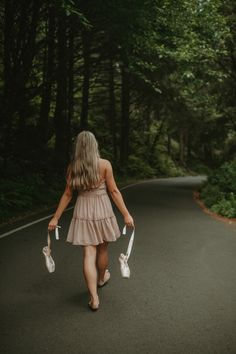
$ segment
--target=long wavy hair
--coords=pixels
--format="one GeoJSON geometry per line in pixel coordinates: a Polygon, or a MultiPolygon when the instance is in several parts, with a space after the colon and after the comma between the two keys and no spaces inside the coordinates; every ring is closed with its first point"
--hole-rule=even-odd
{"type": "Polygon", "coordinates": [[[98,143],[93,133],[89,131],[83,131],[78,134],[75,142],[73,155],[67,171],[68,183],[70,188],[74,190],[88,190],[97,186],[100,180],[99,165],[99,160],[100,156],[98,147],[98,143]]]}

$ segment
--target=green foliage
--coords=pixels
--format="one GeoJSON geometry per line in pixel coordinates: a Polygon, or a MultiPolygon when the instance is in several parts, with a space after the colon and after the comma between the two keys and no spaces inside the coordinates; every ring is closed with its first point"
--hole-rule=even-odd
{"type": "Polygon", "coordinates": [[[209,183],[212,185],[217,185],[220,189],[222,192],[227,193],[234,192],[232,193],[236,194],[236,160],[235,160],[231,162],[226,162],[219,168],[211,174],[208,178],[209,183]]]}
{"type": "Polygon", "coordinates": [[[205,186],[202,187],[201,193],[201,197],[204,201],[205,205],[209,208],[213,205],[217,203],[222,197],[222,193],[218,185],[212,185],[208,183],[206,183],[205,186]]]}
{"type": "Polygon", "coordinates": [[[186,174],[186,171],[181,167],[176,164],[170,156],[164,153],[158,152],[153,162],[155,167],[158,172],[158,175],[161,176],[166,176],[173,177],[182,176],[186,174]]]}
{"type": "Polygon", "coordinates": [[[128,167],[128,171],[127,171],[129,176],[133,177],[135,176],[139,178],[150,178],[155,177],[155,169],[154,169],[149,165],[147,161],[134,155],[130,155],[129,158],[128,167]]]}
{"type": "Polygon", "coordinates": [[[13,179],[4,179],[0,180],[0,223],[4,221],[10,217],[15,216],[22,213],[28,213],[33,210],[50,205],[54,205],[62,192],[63,192],[63,187],[64,182],[60,179],[48,181],[42,174],[34,174],[27,177],[17,177],[13,179]]]}
{"type": "Polygon", "coordinates": [[[190,161],[188,163],[188,168],[196,174],[205,175],[210,175],[212,171],[207,165],[202,163],[201,161],[197,160],[196,160],[192,157],[190,161]]]}
{"type": "Polygon", "coordinates": [[[63,8],[67,16],[76,15],[80,22],[84,27],[85,28],[89,29],[93,26],[91,24],[81,11],[78,9],[75,3],[75,1],[71,0],[54,0],[55,4],[58,8],[63,8]]]}
{"type": "MultiPolygon", "coordinates": [[[[225,148],[223,153],[224,155],[225,160],[227,160],[231,159],[236,158],[236,132],[231,132],[233,133],[228,134],[228,137],[225,142],[225,148]]],[[[234,117],[236,116],[236,108],[235,110],[234,117]]]]}
{"type": "Polygon", "coordinates": [[[234,193],[230,193],[222,197],[217,203],[212,205],[210,209],[215,212],[223,216],[230,218],[235,218],[236,216],[236,197],[234,193]]]}
{"type": "Polygon", "coordinates": [[[213,211],[229,218],[236,217],[236,160],[224,163],[221,167],[214,171],[208,178],[208,180],[202,188],[200,194],[206,206],[213,211]]]}

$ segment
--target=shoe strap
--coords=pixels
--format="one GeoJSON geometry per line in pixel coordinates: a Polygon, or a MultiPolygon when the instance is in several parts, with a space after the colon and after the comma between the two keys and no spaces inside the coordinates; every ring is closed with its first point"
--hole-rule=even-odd
{"type": "MultiPolygon", "coordinates": [[[[51,242],[50,233],[48,230],[47,237],[47,243],[49,251],[51,251],[51,242]]],[[[58,225],[57,225],[55,229],[55,236],[56,240],[59,240],[59,231],[58,229],[62,227],[58,225]]]]}
{"type": "MultiPolygon", "coordinates": [[[[128,260],[130,256],[132,250],[134,239],[135,232],[135,228],[133,228],[132,234],[131,234],[127,250],[126,255],[126,259],[128,260]]],[[[126,231],[127,231],[126,225],[125,225],[122,232],[123,235],[126,235],[126,231]]]]}

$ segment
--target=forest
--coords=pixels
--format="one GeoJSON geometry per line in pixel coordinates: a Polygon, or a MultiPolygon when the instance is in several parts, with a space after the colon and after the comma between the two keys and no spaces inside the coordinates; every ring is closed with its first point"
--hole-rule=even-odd
{"type": "MultiPolygon", "coordinates": [[[[0,166],[1,170],[0,185],[0,195],[1,221],[20,212],[32,208],[34,204],[43,205],[55,202],[65,182],[65,174],[73,149],[73,142],[79,132],[85,129],[92,131],[97,138],[102,158],[110,159],[118,179],[136,179],[193,174],[210,174],[225,163],[230,164],[236,157],[236,3],[232,0],[119,0],[72,0],[0,0],[1,21],[0,64],[0,166]]],[[[235,164],[231,175],[236,176],[235,164]]],[[[229,191],[231,199],[235,189],[229,191]]]]}

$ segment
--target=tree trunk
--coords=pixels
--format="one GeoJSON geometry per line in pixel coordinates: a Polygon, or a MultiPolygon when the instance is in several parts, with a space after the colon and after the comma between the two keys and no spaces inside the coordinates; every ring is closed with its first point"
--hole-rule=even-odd
{"type": "Polygon", "coordinates": [[[108,111],[110,126],[110,133],[112,137],[112,143],[113,157],[115,162],[117,162],[117,149],[116,130],[116,113],[115,102],[114,83],[114,74],[113,61],[112,54],[109,59],[109,113],[108,111]]]}
{"type": "Polygon", "coordinates": [[[187,152],[186,150],[186,156],[187,154],[186,158],[187,164],[191,159],[191,140],[189,138],[189,131],[190,130],[186,129],[185,136],[185,142],[186,148],[187,152]]]}
{"type": "Polygon", "coordinates": [[[120,165],[121,173],[126,173],[129,151],[129,142],[130,120],[129,114],[130,102],[130,80],[129,73],[125,64],[123,64],[122,67],[122,71],[121,75],[122,79],[121,88],[122,92],[121,93],[121,124],[120,147],[120,165]]]}
{"type": "Polygon", "coordinates": [[[5,6],[4,29],[4,56],[3,60],[4,68],[4,73],[3,104],[3,114],[1,120],[1,141],[2,139],[1,149],[3,150],[2,154],[4,161],[4,169],[8,168],[7,167],[7,163],[8,155],[11,151],[11,135],[12,123],[13,115],[15,110],[14,89],[14,84],[12,72],[12,66],[11,64],[13,40],[14,40],[13,29],[14,20],[13,11],[13,5],[11,0],[5,2],[5,6]]]}
{"type": "Polygon", "coordinates": [[[172,154],[171,143],[171,136],[169,132],[167,135],[167,151],[169,156],[173,155],[172,154]]]}
{"type": "Polygon", "coordinates": [[[91,35],[88,31],[84,30],[83,32],[82,30],[82,36],[83,58],[83,62],[84,60],[83,69],[83,75],[82,96],[82,103],[81,112],[80,129],[83,130],[88,128],[88,118],[89,100],[89,96],[90,74],[90,53],[91,39],[91,35]]]}
{"type": "Polygon", "coordinates": [[[155,151],[156,146],[161,136],[164,126],[165,121],[165,117],[162,117],[162,119],[160,119],[160,113],[157,109],[155,112],[155,118],[157,122],[159,118],[160,123],[161,123],[159,128],[156,133],[152,143],[149,150],[149,159],[150,163],[152,162],[152,158],[155,151]]]}
{"type": "Polygon", "coordinates": [[[214,163],[213,165],[213,154],[212,147],[209,142],[203,145],[204,149],[204,158],[205,162],[208,166],[213,167],[214,163]]]}
{"type": "Polygon", "coordinates": [[[184,134],[184,130],[185,129],[181,128],[179,134],[179,157],[180,161],[184,166],[185,160],[185,145],[184,134]]]}
{"type": "Polygon", "coordinates": [[[36,42],[36,37],[37,29],[39,18],[39,14],[41,5],[41,1],[32,1],[32,10],[31,14],[27,15],[27,10],[24,3],[22,3],[21,12],[21,21],[22,25],[19,31],[19,34],[22,30],[22,36],[23,37],[19,36],[19,41],[21,41],[21,48],[19,51],[19,56],[18,60],[21,62],[20,67],[18,78],[19,79],[18,84],[19,84],[18,89],[17,102],[19,118],[18,133],[18,144],[20,147],[21,152],[25,157],[25,154],[28,150],[27,138],[26,133],[26,123],[28,116],[28,108],[29,100],[27,96],[27,83],[29,79],[32,70],[33,62],[35,56],[36,42]]]}
{"type": "Polygon", "coordinates": [[[67,126],[68,130],[67,132],[68,138],[68,146],[67,148],[69,153],[71,153],[71,122],[73,121],[74,111],[74,39],[75,23],[71,17],[70,22],[70,24],[68,40],[68,92],[67,96],[68,112],[68,122],[67,126]]]}
{"type": "Polygon", "coordinates": [[[48,5],[48,21],[47,34],[45,42],[45,52],[43,73],[42,96],[38,126],[40,146],[44,148],[49,138],[49,129],[48,125],[52,94],[52,88],[54,72],[55,50],[55,10],[53,5],[48,5]]]}
{"type": "Polygon", "coordinates": [[[63,172],[67,162],[68,158],[68,128],[67,105],[67,29],[66,16],[63,9],[58,9],[57,41],[57,60],[58,62],[56,78],[57,86],[56,98],[55,119],[54,118],[55,126],[55,159],[56,167],[59,172],[63,172]]]}
{"type": "Polygon", "coordinates": [[[151,104],[150,99],[148,99],[147,104],[147,105],[144,109],[144,116],[143,132],[145,135],[146,136],[145,141],[146,148],[149,150],[150,146],[150,132],[151,114],[151,104]]]}

